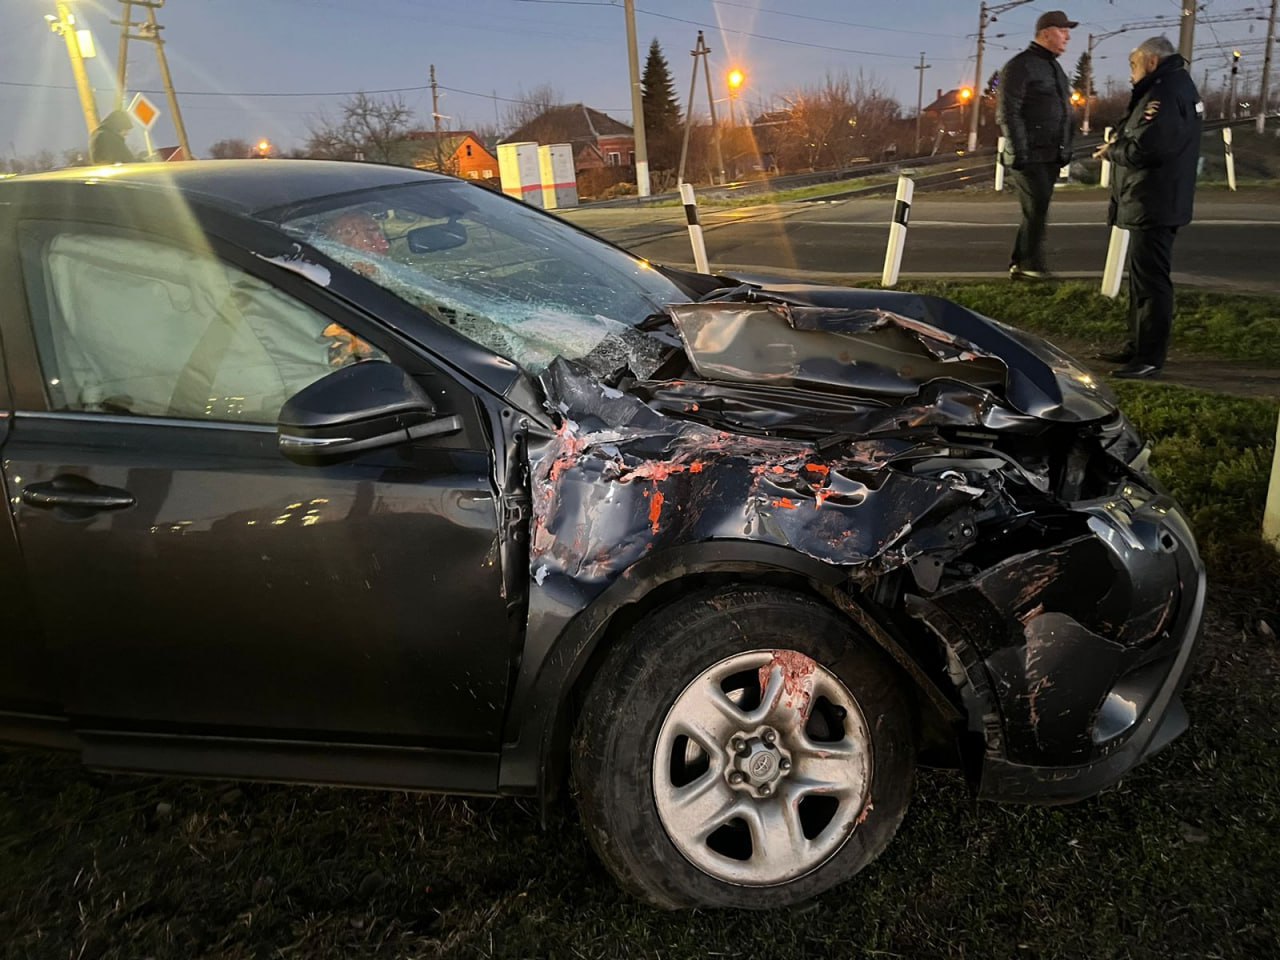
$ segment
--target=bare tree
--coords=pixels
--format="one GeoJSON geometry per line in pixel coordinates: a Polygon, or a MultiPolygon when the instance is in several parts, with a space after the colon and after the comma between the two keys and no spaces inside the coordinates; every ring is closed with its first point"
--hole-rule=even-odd
{"type": "Polygon", "coordinates": [[[249,158],[252,154],[252,149],[249,143],[243,139],[231,138],[217,141],[209,147],[209,156],[214,159],[240,159],[249,158]]]}
{"type": "Polygon", "coordinates": [[[883,81],[859,72],[856,82],[851,81],[848,73],[828,74],[821,84],[801,88],[783,99],[788,105],[790,118],[781,165],[792,168],[845,167],[850,161],[882,153],[893,138],[895,125],[901,115],[901,106],[888,93],[883,81]]]}
{"type": "Polygon", "coordinates": [[[340,119],[333,121],[323,113],[308,123],[309,135],[307,146],[310,156],[331,159],[364,159],[384,163],[391,162],[395,145],[403,141],[410,129],[413,113],[400,96],[379,99],[360,92],[342,102],[340,119]]]}
{"type": "Polygon", "coordinates": [[[528,93],[518,90],[514,102],[508,103],[503,112],[503,121],[506,134],[510,133],[532,122],[552,108],[561,104],[562,98],[561,93],[547,83],[534,88],[528,93]]]}

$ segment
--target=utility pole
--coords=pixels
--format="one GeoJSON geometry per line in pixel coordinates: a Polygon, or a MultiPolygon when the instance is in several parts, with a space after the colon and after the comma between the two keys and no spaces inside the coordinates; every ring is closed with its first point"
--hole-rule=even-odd
{"type": "Polygon", "coordinates": [[[155,47],[157,59],[173,122],[181,148],[188,159],[194,159],[174,88],[161,34],[163,27],[157,22],[156,10],[163,7],[165,0],[119,0],[125,8],[125,20],[112,22],[122,27],[121,48],[118,69],[118,83],[117,102],[123,104],[127,76],[126,69],[129,40],[135,40],[150,43],[155,47]],[[146,8],[147,18],[143,23],[132,23],[132,10],[134,6],[146,8]],[[130,32],[137,26],[137,33],[130,32]]]}
{"type": "Polygon", "coordinates": [[[1265,119],[1269,101],[1271,68],[1277,15],[1277,8],[1280,4],[1280,0],[1272,0],[1270,12],[1267,36],[1264,52],[1264,59],[1259,97],[1259,105],[1256,120],[1256,129],[1259,134],[1265,133],[1265,119]]]}
{"type": "Polygon", "coordinates": [[[698,59],[702,54],[705,43],[701,29],[698,33],[695,48],[691,53],[693,60],[693,68],[691,72],[691,85],[685,113],[685,127],[682,142],[682,146],[677,175],[677,187],[684,182],[684,173],[686,164],[692,121],[692,112],[696,86],[697,72],[699,63],[698,59]]]}
{"type": "Polygon", "coordinates": [[[438,98],[438,89],[434,64],[430,64],[429,75],[432,97],[432,111],[434,134],[436,173],[445,173],[441,140],[440,117],[438,98]]]}
{"type": "Polygon", "coordinates": [[[644,197],[651,195],[644,117],[642,89],[639,66],[635,20],[634,0],[625,0],[625,11],[630,77],[632,93],[632,107],[634,134],[636,151],[635,159],[638,197],[644,197]]]}
{"type": "MultiPolygon", "coordinates": [[[[704,59],[704,65],[709,58],[710,50],[706,45],[703,32],[699,29],[695,46],[691,53],[693,59],[690,92],[685,113],[685,128],[676,184],[684,182],[684,173],[692,124],[692,115],[700,57],[704,59]]],[[[713,94],[710,90],[709,73],[709,66],[704,66],[704,73],[707,78],[713,131],[713,140],[716,168],[721,183],[725,178],[718,129],[715,118],[713,94]]]]}
{"type": "Polygon", "coordinates": [[[1087,53],[1084,96],[1085,97],[1084,114],[1082,125],[1082,132],[1087,136],[1090,132],[1090,122],[1093,79],[1093,51],[1095,44],[1094,34],[1089,34],[1087,44],[1087,53]]]}
{"type": "Polygon", "coordinates": [[[722,155],[721,134],[715,109],[714,92],[711,83],[709,68],[709,56],[710,50],[703,41],[703,60],[704,74],[708,97],[709,110],[713,136],[713,150],[721,185],[726,182],[725,168],[722,155]]]}
{"type": "Polygon", "coordinates": [[[981,115],[981,92],[983,88],[983,64],[985,41],[985,32],[989,23],[995,22],[998,14],[1029,2],[1032,0],[1010,0],[1002,4],[990,6],[984,0],[980,7],[980,21],[977,39],[977,49],[975,71],[975,78],[973,86],[975,105],[970,121],[970,130],[968,140],[968,152],[976,151],[981,115]]]}
{"type": "Polygon", "coordinates": [[[925,53],[921,52],[919,65],[913,68],[918,71],[919,76],[914,155],[919,156],[920,150],[922,115],[924,80],[924,71],[932,66],[925,63],[925,53]]]}
{"type": "Polygon", "coordinates": [[[1240,58],[1240,51],[1234,51],[1232,58],[1232,65],[1230,77],[1230,99],[1229,118],[1234,120],[1236,118],[1238,105],[1237,84],[1238,66],[1240,58]]]}
{"type": "Polygon", "coordinates": [[[1182,0],[1181,21],[1179,53],[1189,65],[1192,61],[1194,48],[1194,35],[1196,23],[1196,0],[1182,0]]]}
{"type": "Polygon", "coordinates": [[[129,28],[132,18],[132,0],[121,0],[124,10],[123,22],[126,26],[121,32],[117,65],[117,87],[114,104],[114,110],[120,110],[124,108],[124,100],[126,88],[129,33],[129,28]]]}
{"type": "MultiPolygon", "coordinates": [[[[977,46],[974,87],[975,94],[980,98],[985,38],[985,32],[988,21],[988,9],[985,0],[980,5],[980,23],[977,40],[977,46]]],[[[980,106],[979,99],[979,109],[975,110],[972,116],[967,146],[970,153],[976,151],[979,126],[978,117],[980,106]]]]}
{"type": "Polygon", "coordinates": [[[77,34],[76,20],[67,3],[62,0],[55,2],[57,17],[46,16],[52,31],[62,36],[66,44],[74,79],[88,130],[91,135],[100,122],[94,97],[85,68],[77,34]]]}

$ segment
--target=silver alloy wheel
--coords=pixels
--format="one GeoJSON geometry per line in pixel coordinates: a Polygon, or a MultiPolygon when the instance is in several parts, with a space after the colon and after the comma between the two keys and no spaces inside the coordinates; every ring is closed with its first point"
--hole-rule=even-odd
{"type": "Polygon", "coordinates": [[[715,879],[746,886],[767,886],[785,883],[815,870],[837,852],[871,808],[869,789],[873,762],[868,727],[857,702],[837,676],[809,657],[793,650],[756,650],[724,659],[701,673],[686,687],[666,714],[656,742],[652,784],[659,818],[672,842],[691,863],[715,879]]]}

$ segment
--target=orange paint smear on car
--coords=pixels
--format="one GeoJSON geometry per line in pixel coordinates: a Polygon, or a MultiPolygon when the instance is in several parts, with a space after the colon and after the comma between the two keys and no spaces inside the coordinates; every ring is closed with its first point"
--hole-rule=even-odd
{"type": "Polygon", "coordinates": [[[659,522],[664,500],[664,495],[660,492],[655,490],[652,495],[649,512],[649,516],[652,532],[656,534],[659,530],[659,522]]]}

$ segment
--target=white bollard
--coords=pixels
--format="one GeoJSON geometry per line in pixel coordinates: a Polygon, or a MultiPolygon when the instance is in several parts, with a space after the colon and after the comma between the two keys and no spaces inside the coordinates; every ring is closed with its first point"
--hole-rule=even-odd
{"type": "Polygon", "coordinates": [[[686,215],[691,244],[697,271],[702,274],[710,273],[703,231],[699,221],[697,204],[692,185],[688,183],[680,183],[680,193],[686,215]]]}
{"type": "Polygon", "coordinates": [[[882,276],[882,286],[893,287],[897,282],[904,249],[915,182],[906,176],[900,174],[882,276]]]}
{"type": "MultiPolygon", "coordinates": [[[[1100,185],[1103,188],[1109,188],[1112,174],[1112,163],[1108,160],[1104,159],[1101,166],[1100,185]]],[[[1113,136],[1113,127],[1106,127],[1104,131],[1104,142],[1108,143],[1112,142],[1113,136]]]]}
{"type": "Polygon", "coordinates": [[[1115,298],[1119,292],[1129,241],[1129,232],[1124,229],[1112,226],[1111,235],[1106,258],[1101,290],[1102,295],[1111,298],[1115,298]]]}
{"type": "Polygon", "coordinates": [[[998,138],[995,172],[995,184],[994,188],[996,192],[1001,192],[1004,186],[1005,170],[1003,162],[1003,155],[1006,143],[1006,138],[1002,136],[998,138]]]}
{"type": "Polygon", "coordinates": [[[1271,471],[1269,489],[1264,509],[1263,526],[1263,537],[1280,550],[1280,422],[1278,422],[1276,451],[1271,471]]]}
{"type": "Polygon", "coordinates": [[[1230,127],[1224,127],[1222,132],[1223,134],[1226,166],[1229,186],[1232,191],[1236,191],[1237,186],[1232,145],[1232,131],[1230,127]]]}

